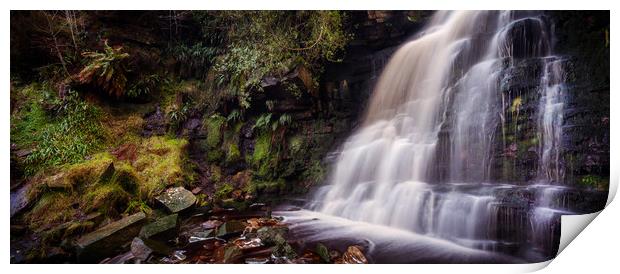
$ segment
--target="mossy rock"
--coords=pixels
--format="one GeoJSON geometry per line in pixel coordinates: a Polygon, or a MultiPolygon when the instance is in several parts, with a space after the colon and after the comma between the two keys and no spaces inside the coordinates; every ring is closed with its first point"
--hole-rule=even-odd
{"type": "Polygon", "coordinates": [[[147,239],[155,237],[156,238],[166,238],[166,236],[170,236],[174,234],[178,226],[178,214],[172,214],[167,216],[160,218],[144,226],[139,233],[139,237],[143,239],[147,239]]]}
{"type": "Polygon", "coordinates": [[[177,213],[189,208],[195,204],[197,199],[190,191],[182,187],[177,187],[175,188],[171,188],[166,191],[161,195],[155,198],[170,212],[173,213],[177,213]]]}

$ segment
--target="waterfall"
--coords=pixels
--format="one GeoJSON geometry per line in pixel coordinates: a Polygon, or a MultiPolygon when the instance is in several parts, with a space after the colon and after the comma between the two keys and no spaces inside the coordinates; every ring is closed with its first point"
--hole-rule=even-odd
{"type": "Polygon", "coordinates": [[[541,79],[541,98],[539,106],[539,121],[538,123],[540,139],[540,155],[539,172],[542,178],[552,181],[558,182],[562,180],[563,174],[560,160],[561,150],[562,126],[564,102],[563,98],[564,82],[563,70],[561,65],[563,60],[554,56],[545,59],[544,66],[544,73],[541,79]]]}
{"type": "Polygon", "coordinates": [[[545,190],[547,186],[533,187],[496,183],[490,177],[493,160],[493,144],[496,137],[501,138],[506,100],[500,90],[500,83],[515,64],[524,59],[542,60],[544,70],[538,75],[540,92],[538,115],[539,155],[539,177],[555,181],[561,180],[560,149],[563,95],[561,59],[550,54],[552,34],[540,14],[526,12],[516,13],[508,11],[440,11],[435,14],[426,28],[397,50],[384,68],[374,89],[362,127],[344,142],[329,178],[329,184],[320,188],[307,206],[310,210],[355,221],[387,226],[447,240],[467,247],[494,251],[515,249],[515,242],[526,242],[547,252],[553,249],[549,243],[557,230],[559,214],[568,212],[549,206],[555,190],[545,190]],[[436,176],[436,165],[446,167],[446,176],[436,176]],[[529,200],[532,196],[547,201],[535,205],[529,200]]]}

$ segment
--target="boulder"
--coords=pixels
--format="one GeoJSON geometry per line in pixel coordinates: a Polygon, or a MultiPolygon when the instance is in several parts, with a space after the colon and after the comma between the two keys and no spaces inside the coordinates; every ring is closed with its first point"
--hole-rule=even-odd
{"type": "Polygon", "coordinates": [[[161,195],[155,198],[158,201],[172,213],[177,213],[182,211],[194,205],[197,199],[190,191],[182,187],[178,187],[174,188],[171,188],[167,190],[161,195]]]}
{"type": "Polygon", "coordinates": [[[146,225],[141,229],[139,234],[140,238],[147,239],[152,237],[156,237],[160,236],[163,237],[168,236],[176,231],[177,226],[178,214],[172,214],[158,219],[153,222],[146,225]]]}
{"type": "Polygon", "coordinates": [[[93,232],[87,234],[78,239],[76,243],[78,258],[79,262],[96,262],[102,258],[115,254],[121,248],[123,244],[129,241],[138,235],[142,223],[146,217],[145,213],[140,212],[111,223],[93,232]]]}

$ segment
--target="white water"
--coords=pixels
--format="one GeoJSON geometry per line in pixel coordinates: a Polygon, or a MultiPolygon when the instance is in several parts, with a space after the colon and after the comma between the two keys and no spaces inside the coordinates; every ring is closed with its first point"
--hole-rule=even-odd
{"type": "Polygon", "coordinates": [[[544,71],[540,77],[541,95],[539,111],[540,159],[539,173],[548,181],[560,179],[559,151],[562,119],[561,66],[557,58],[550,55],[551,36],[543,20],[535,16],[516,17],[512,12],[476,11],[437,12],[426,29],[395,52],[382,73],[373,93],[363,127],[348,139],[342,148],[329,180],[330,184],[318,190],[309,208],[322,213],[362,222],[387,226],[446,240],[468,247],[489,250],[513,246],[515,241],[527,241],[544,249],[549,249],[554,226],[561,211],[549,207],[553,192],[532,188],[537,198],[543,201],[532,210],[527,211],[527,187],[494,183],[489,179],[492,162],[492,146],[504,109],[499,85],[505,69],[521,58],[538,58],[544,61],[544,71]],[[434,175],[437,163],[447,166],[447,180],[438,181],[434,175]],[[449,132],[448,145],[439,146],[441,131],[449,132]],[[525,229],[523,240],[510,229],[525,229]]]}
{"type": "Polygon", "coordinates": [[[544,68],[544,74],[541,80],[541,98],[539,106],[539,126],[540,152],[540,171],[541,177],[551,181],[558,182],[562,180],[563,174],[560,162],[562,127],[564,103],[563,94],[564,86],[563,84],[564,78],[562,66],[562,60],[554,56],[545,59],[544,68]]]}

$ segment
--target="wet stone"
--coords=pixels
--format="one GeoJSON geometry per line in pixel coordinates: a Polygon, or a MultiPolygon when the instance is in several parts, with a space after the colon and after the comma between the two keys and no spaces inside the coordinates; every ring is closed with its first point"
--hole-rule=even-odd
{"type": "Polygon", "coordinates": [[[186,209],[194,205],[197,199],[191,192],[186,189],[182,187],[178,187],[174,188],[171,188],[167,190],[161,195],[155,198],[162,204],[172,213],[177,213],[186,209]]]}
{"type": "Polygon", "coordinates": [[[219,227],[218,231],[217,236],[221,238],[226,238],[241,234],[245,229],[245,227],[246,227],[244,223],[236,220],[232,220],[225,223],[219,227]]]}
{"type": "Polygon", "coordinates": [[[346,251],[343,255],[340,263],[347,264],[367,264],[368,262],[361,249],[359,246],[349,246],[346,251]]]}
{"type": "Polygon", "coordinates": [[[214,229],[219,227],[224,222],[217,220],[209,220],[205,222],[204,222],[201,224],[202,228],[207,229],[214,229]]]}
{"type": "Polygon", "coordinates": [[[146,261],[151,254],[152,254],[153,250],[146,245],[142,240],[142,239],[135,237],[131,244],[131,252],[136,259],[142,261],[146,261]]]}
{"type": "Polygon", "coordinates": [[[213,229],[209,229],[205,231],[199,231],[192,233],[188,240],[189,243],[194,243],[204,241],[214,237],[215,236],[215,232],[213,229]]]}
{"type": "Polygon", "coordinates": [[[122,245],[138,235],[142,221],[146,218],[145,214],[140,212],[111,223],[95,231],[85,235],[78,239],[76,243],[78,258],[80,262],[96,262],[97,260],[116,253],[118,249],[122,247],[122,245]]]}
{"type": "Polygon", "coordinates": [[[151,223],[144,226],[141,230],[139,234],[141,238],[145,239],[157,236],[165,236],[170,235],[174,233],[177,227],[178,214],[173,214],[158,219],[151,223]]]}

